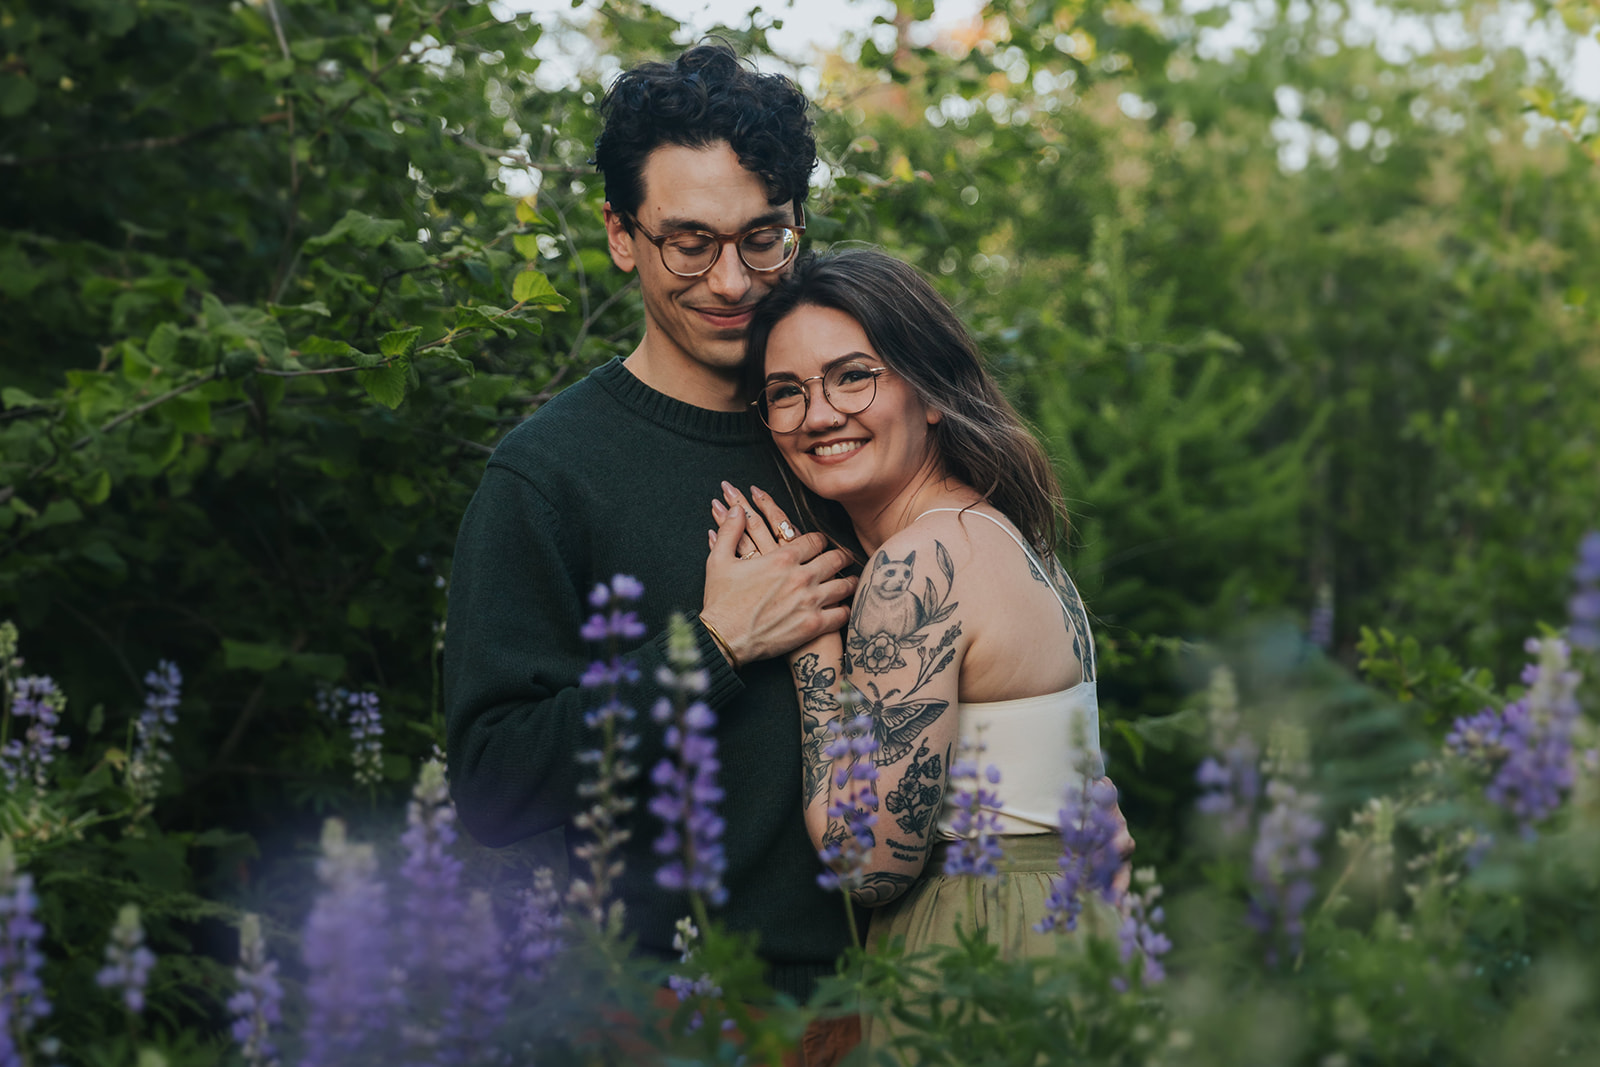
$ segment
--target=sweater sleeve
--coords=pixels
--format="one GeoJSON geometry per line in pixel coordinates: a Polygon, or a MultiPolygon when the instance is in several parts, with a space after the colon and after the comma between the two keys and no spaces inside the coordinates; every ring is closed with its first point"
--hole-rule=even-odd
{"type": "MultiPolygon", "coordinates": [[[[444,657],[444,704],[452,794],[464,826],[482,843],[499,847],[570,821],[582,807],[577,788],[586,771],[575,755],[596,745],[599,736],[584,723],[585,713],[597,704],[597,696],[577,684],[593,655],[578,633],[587,612],[584,569],[564,555],[564,547],[596,533],[578,530],[563,538],[561,517],[521,475],[491,463],[464,517],[453,560],[444,657]]],[[[624,694],[637,713],[631,727],[640,742],[629,759],[647,771],[663,755],[662,734],[648,712],[662,692],[654,677],[665,662],[666,633],[657,633],[631,653],[641,681],[624,694]]],[[[724,705],[743,691],[743,685],[696,619],[696,636],[712,685],[707,699],[714,706],[724,705]]]]}

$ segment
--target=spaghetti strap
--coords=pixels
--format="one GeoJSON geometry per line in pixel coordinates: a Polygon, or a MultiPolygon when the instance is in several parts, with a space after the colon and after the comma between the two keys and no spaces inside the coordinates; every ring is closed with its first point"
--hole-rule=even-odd
{"type": "MultiPolygon", "coordinates": [[[[944,512],[975,515],[989,520],[1010,537],[1023,551],[1031,563],[1045,578],[1045,583],[1055,593],[1064,612],[1070,618],[1074,617],[1074,611],[1049,579],[1049,572],[1034,550],[1007,525],[993,516],[966,508],[941,507],[929,509],[921,513],[912,520],[914,522],[929,514],[944,512]]],[[[1086,616],[1083,621],[1085,633],[1084,639],[1088,647],[1089,655],[1085,680],[1091,682],[1097,679],[1096,650],[1092,634],[1088,632],[1086,616]]],[[[1081,596],[1071,578],[1062,568],[1062,574],[1081,606],[1081,596]]]]}

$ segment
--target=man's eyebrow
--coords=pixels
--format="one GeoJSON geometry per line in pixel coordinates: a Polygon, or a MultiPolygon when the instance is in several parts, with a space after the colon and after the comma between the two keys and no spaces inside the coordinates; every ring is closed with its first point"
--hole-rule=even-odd
{"type": "MultiPolygon", "coordinates": [[[[837,357],[825,364],[822,369],[822,373],[825,374],[837,365],[851,361],[872,362],[874,357],[862,352],[854,352],[837,357]]],[[[764,381],[768,383],[776,381],[800,381],[799,375],[787,372],[781,372],[767,375],[764,381]]]]}
{"type": "MultiPolygon", "coordinates": [[[[794,225],[794,220],[787,212],[776,210],[748,219],[739,227],[731,232],[736,233],[759,227],[773,225],[794,225]]],[[[674,232],[692,230],[714,233],[718,232],[715,227],[701,220],[669,217],[661,220],[658,224],[661,232],[674,232]]]]}

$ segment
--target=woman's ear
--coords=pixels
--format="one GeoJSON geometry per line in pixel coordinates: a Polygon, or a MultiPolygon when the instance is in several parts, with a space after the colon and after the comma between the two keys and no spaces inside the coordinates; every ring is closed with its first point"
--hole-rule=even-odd
{"type": "Polygon", "coordinates": [[[942,412],[937,408],[930,406],[927,410],[927,422],[930,426],[939,423],[942,419],[942,412]]]}

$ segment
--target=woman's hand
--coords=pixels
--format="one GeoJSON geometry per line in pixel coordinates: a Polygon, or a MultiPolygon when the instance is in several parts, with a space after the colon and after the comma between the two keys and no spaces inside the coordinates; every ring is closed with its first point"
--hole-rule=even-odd
{"type": "MultiPolygon", "coordinates": [[[[728,482],[723,481],[723,500],[713,500],[711,507],[713,519],[720,527],[732,506],[743,508],[746,514],[746,529],[735,551],[740,559],[747,559],[792,541],[798,537],[798,531],[775,500],[758,487],[751,486],[751,495],[758,506],[754,509],[745,495],[728,482]]],[[[713,529],[708,531],[709,545],[714,548],[717,542],[717,531],[713,529]]]]}

